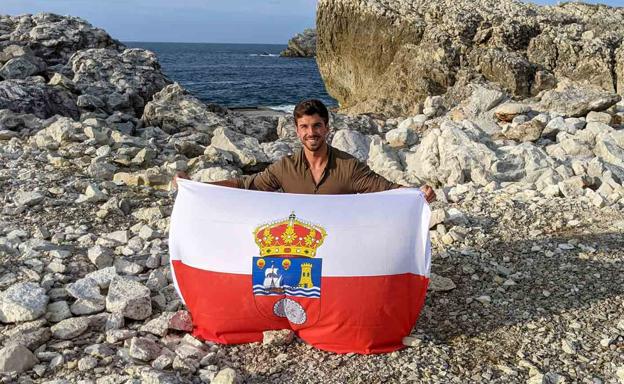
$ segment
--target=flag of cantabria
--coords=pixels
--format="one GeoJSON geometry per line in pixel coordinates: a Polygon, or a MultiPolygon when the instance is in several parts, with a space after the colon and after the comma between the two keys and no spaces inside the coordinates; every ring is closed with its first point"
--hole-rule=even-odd
{"type": "Polygon", "coordinates": [[[428,230],[430,211],[422,193],[416,189],[406,188],[376,193],[353,195],[305,195],[241,190],[181,180],[171,219],[170,236],[170,257],[176,288],[192,315],[195,336],[220,343],[241,343],[261,341],[265,330],[292,329],[304,341],[324,350],[336,352],[380,353],[402,348],[402,338],[409,334],[417,319],[423,305],[429,279],[430,253],[428,230]]]}

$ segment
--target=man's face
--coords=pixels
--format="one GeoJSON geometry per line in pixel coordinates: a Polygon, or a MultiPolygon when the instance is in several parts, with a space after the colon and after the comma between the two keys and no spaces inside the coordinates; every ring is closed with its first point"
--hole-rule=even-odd
{"type": "Polygon", "coordinates": [[[314,152],[324,147],[324,144],[329,133],[329,128],[325,123],[321,116],[316,114],[312,115],[304,115],[296,120],[296,131],[297,135],[304,147],[310,151],[314,152]]]}

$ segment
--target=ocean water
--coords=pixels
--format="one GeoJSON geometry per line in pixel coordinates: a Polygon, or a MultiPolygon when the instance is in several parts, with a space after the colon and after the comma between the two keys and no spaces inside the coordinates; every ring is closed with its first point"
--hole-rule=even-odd
{"type": "Polygon", "coordinates": [[[270,44],[233,44],[124,42],[127,46],[147,49],[156,53],[163,71],[170,79],[179,83],[202,101],[229,107],[266,107],[290,112],[299,101],[310,98],[318,98],[330,106],[336,106],[337,102],[327,94],[315,60],[307,58],[283,58],[278,55],[287,46],[270,44]]]}

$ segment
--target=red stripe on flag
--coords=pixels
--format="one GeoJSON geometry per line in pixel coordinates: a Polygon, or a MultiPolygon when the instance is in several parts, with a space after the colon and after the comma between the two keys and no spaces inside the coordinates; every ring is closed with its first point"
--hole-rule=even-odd
{"type": "Polygon", "coordinates": [[[285,319],[272,315],[273,306],[281,297],[253,296],[251,275],[212,272],[187,266],[180,261],[172,261],[178,285],[193,318],[195,336],[221,343],[232,344],[261,341],[263,330],[291,328],[305,341],[320,349],[340,353],[381,353],[394,351],[403,347],[402,338],[409,334],[418,317],[424,303],[428,282],[428,277],[410,274],[356,277],[323,277],[321,283],[321,299],[315,299],[295,297],[291,298],[305,308],[307,319],[302,325],[292,324],[285,319]]]}

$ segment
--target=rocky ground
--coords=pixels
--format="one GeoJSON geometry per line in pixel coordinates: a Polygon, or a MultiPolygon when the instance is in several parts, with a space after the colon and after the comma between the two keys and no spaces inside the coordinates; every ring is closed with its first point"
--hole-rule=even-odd
{"type": "Polygon", "coordinates": [[[357,156],[391,180],[414,186],[427,182],[439,189],[431,226],[433,260],[431,289],[420,319],[402,351],[377,356],[337,355],[315,350],[287,332],[268,332],[263,343],[230,347],[202,342],[189,335],[190,319],[173,288],[167,250],[167,226],[174,198],[168,182],[175,171],[187,170],[195,180],[212,181],[252,173],[298,147],[291,117],[245,114],[202,103],[163,75],[154,54],[140,49],[126,49],[103,32],[78,19],[48,15],[0,17],[0,285],[0,381],[27,383],[148,383],[379,382],[624,383],[624,106],[616,93],[564,81],[538,98],[516,99],[495,84],[484,82],[467,86],[462,101],[450,107],[439,97],[427,97],[420,114],[390,118],[379,115],[332,115],[332,144],[357,156]]]}

